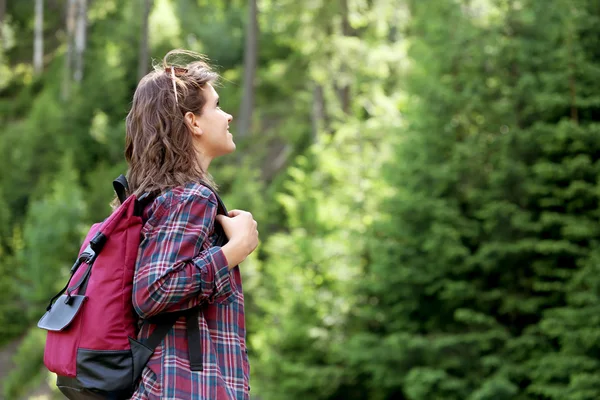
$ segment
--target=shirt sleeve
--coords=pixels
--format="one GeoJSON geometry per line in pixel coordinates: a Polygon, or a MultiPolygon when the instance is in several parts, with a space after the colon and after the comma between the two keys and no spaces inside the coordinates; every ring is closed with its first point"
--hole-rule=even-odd
{"type": "Polygon", "coordinates": [[[217,202],[214,194],[199,190],[185,196],[178,196],[168,193],[162,203],[158,206],[152,221],[152,226],[147,232],[140,245],[133,285],[133,304],[136,311],[142,318],[148,318],[160,313],[179,311],[194,307],[205,301],[211,302],[218,297],[226,298],[232,294],[232,285],[226,257],[219,246],[206,248],[205,243],[212,229],[217,211],[217,202]]]}

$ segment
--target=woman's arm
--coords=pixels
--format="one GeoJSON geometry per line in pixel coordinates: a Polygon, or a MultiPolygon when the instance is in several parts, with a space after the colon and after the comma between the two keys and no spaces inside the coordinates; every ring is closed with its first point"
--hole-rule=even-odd
{"type": "Polygon", "coordinates": [[[143,318],[148,318],[159,313],[185,310],[196,306],[203,301],[216,297],[231,295],[232,291],[227,258],[220,247],[212,247],[202,251],[203,245],[212,229],[217,211],[217,201],[213,192],[203,187],[201,189],[185,190],[182,195],[167,194],[164,203],[158,207],[152,225],[156,227],[151,229],[140,245],[133,289],[133,303],[137,313],[143,318]]]}

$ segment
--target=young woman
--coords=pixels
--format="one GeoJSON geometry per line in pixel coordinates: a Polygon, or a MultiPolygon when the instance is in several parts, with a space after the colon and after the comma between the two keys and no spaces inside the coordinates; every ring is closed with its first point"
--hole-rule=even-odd
{"type": "MultiPolygon", "coordinates": [[[[233,117],[221,109],[214,85],[218,78],[201,56],[181,51],[172,51],[165,56],[162,67],[146,75],[140,82],[135,92],[131,109],[126,120],[126,154],[130,192],[138,194],[150,192],[159,194],[144,212],[143,238],[138,253],[134,283],[133,304],[141,318],[150,320],[165,313],[185,311],[201,305],[197,320],[199,335],[191,347],[201,349],[201,368],[191,366],[185,316],[179,319],[156,350],[142,373],[142,379],[132,399],[230,400],[249,399],[249,367],[246,348],[243,293],[238,265],[258,246],[257,224],[249,212],[238,210],[231,211],[228,216],[217,215],[217,198],[207,184],[213,183],[207,171],[213,159],[233,152],[236,147],[228,127],[233,117]],[[223,247],[216,246],[215,221],[220,223],[229,240],[223,247]],[[169,60],[180,55],[195,56],[197,60],[184,65],[173,65],[169,60]]],[[[138,339],[148,338],[156,325],[143,323],[138,339]]]]}

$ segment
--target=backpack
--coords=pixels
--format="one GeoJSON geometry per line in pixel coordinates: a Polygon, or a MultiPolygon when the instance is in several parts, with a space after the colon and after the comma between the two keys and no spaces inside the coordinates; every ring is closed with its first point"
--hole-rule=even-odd
{"type": "MultiPolygon", "coordinates": [[[[65,287],[51,299],[46,311],[38,323],[38,327],[48,331],[44,352],[44,363],[49,370],[57,374],[57,386],[66,397],[73,400],[104,399],[127,399],[132,395],[144,367],[158,345],[180,317],[186,317],[191,370],[202,370],[202,358],[199,340],[198,317],[201,306],[188,310],[172,313],[165,313],[142,323],[155,323],[156,327],[149,338],[142,341],[136,340],[139,320],[132,303],[133,280],[143,224],[142,215],[144,210],[154,199],[153,194],[144,194],[138,198],[134,195],[127,197],[128,183],[122,174],[112,183],[121,203],[104,222],[94,224],[86,236],[65,287]]],[[[218,236],[217,245],[224,245],[228,240],[221,226],[215,222],[215,232],[218,236]]],[[[228,215],[225,206],[215,191],[203,182],[217,197],[219,214],[228,215]]]]}

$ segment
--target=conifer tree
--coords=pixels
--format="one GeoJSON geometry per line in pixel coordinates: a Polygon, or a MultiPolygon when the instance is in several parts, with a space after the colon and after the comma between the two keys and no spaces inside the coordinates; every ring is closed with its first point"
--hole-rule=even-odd
{"type": "Polygon", "coordinates": [[[388,217],[380,219],[372,232],[371,265],[364,289],[368,294],[359,314],[366,332],[358,332],[351,347],[356,362],[371,379],[374,398],[438,399],[597,399],[594,386],[598,360],[593,335],[594,285],[582,278],[592,276],[597,258],[598,184],[600,137],[597,131],[597,84],[592,77],[597,66],[597,53],[587,44],[598,11],[593,2],[553,2],[553,8],[534,0],[519,3],[495,1],[482,10],[444,1],[412,3],[412,55],[414,66],[408,87],[412,98],[406,116],[409,121],[406,137],[398,146],[394,163],[388,167],[387,180],[396,190],[384,207],[388,217]],[[559,316],[571,324],[562,327],[559,316]]]}

